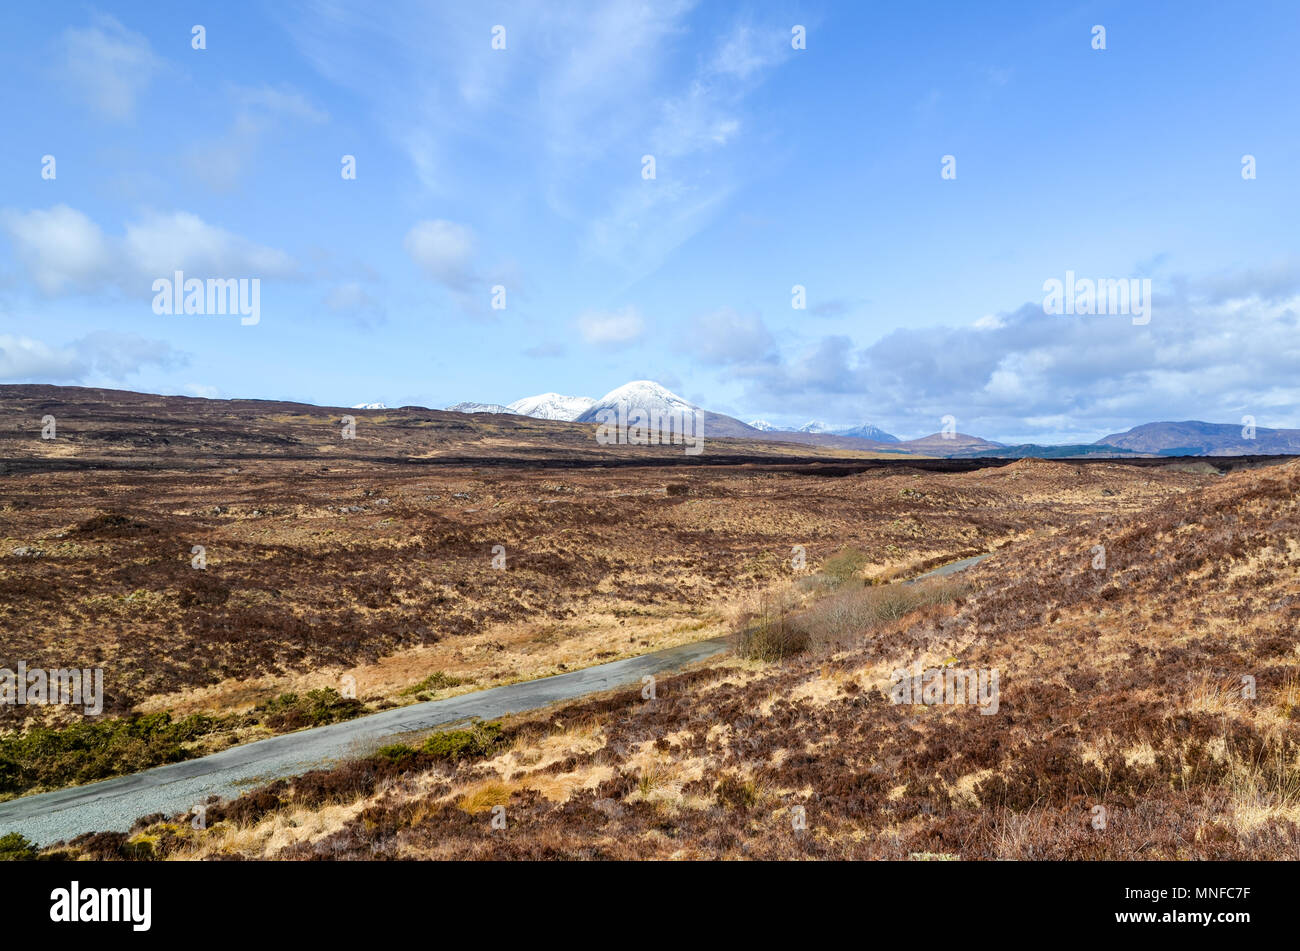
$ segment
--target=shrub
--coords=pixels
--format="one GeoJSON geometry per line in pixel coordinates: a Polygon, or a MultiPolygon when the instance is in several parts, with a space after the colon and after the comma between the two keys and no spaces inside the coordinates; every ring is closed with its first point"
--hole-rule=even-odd
{"type": "Polygon", "coordinates": [[[771,662],[781,660],[799,653],[807,648],[809,640],[807,631],[795,622],[794,616],[788,611],[784,603],[776,604],[765,600],[757,614],[745,614],[740,618],[735,647],[736,653],[747,659],[771,662]]]}
{"type": "Polygon", "coordinates": [[[0,738],[0,793],[20,793],[39,788],[52,788],[89,782],[189,758],[195,754],[182,745],[213,731],[220,722],[211,717],[195,714],[174,722],[167,712],[81,722],[65,727],[39,727],[0,738]]]}
{"type": "Polygon", "coordinates": [[[418,683],[401,691],[401,695],[414,695],[446,689],[466,684],[473,681],[464,679],[438,671],[428,676],[418,683]]]}
{"type": "Polygon", "coordinates": [[[374,757],[394,763],[400,763],[416,755],[418,751],[405,744],[398,743],[384,746],[375,751],[374,757]]]}
{"type": "Polygon", "coordinates": [[[295,693],[283,694],[254,709],[254,715],[260,717],[266,726],[278,732],[286,732],[306,727],[319,726],[350,719],[362,714],[364,707],[359,700],[343,698],[334,688],[314,689],[301,696],[295,693]]]}
{"type": "Polygon", "coordinates": [[[439,733],[430,736],[421,747],[422,751],[438,759],[455,762],[465,758],[490,755],[498,750],[505,743],[500,723],[477,723],[471,729],[456,730],[439,733]]]}
{"type": "Polygon", "coordinates": [[[751,780],[744,780],[730,773],[724,773],[720,778],[714,790],[715,800],[720,807],[734,809],[744,812],[756,805],[758,801],[758,793],[755,783],[751,780]]]}
{"type": "Polygon", "coordinates": [[[745,616],[737,636],[736,653],[746,658],[767,661],[779,660],[805,650],[844,647],[879,625],[895,621],[916,610],[938,604],[951,602],[970,593],[969,584],[945,579],[936,579],[917,584],[894,584],[853,588],[815,598],[809,606],[796,614],[783,605],[775,607],[765,604],[758,614],[745,616]]]}
{"type": "Polygon", "coordinates": [[[823,563],[820,573],[829,579],[830,586],[835,587],[843,586],[852,582],[861,582],[859,575],[868,562],[868,557],[860,549],[846,548],[829,558],[823,563]]]}
{"type": "Polygon", "coordinates": [[[0,861],[11,861],[30,860],[36,858],[37,852],[35,845],[19,833],[10,833],[0,837],[0,861]]]}

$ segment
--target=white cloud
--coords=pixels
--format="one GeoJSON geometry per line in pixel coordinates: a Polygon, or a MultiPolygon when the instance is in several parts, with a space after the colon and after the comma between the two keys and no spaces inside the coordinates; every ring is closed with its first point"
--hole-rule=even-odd
{"type": "Polygon", "coordinates": [[[127,259],[133,262],[138,272],[146,276],[163,277],[178,269],[194,271],[196,275],[243,277],[285,277],[294,275],[296,267],[291,257],[284,252],[254,243],[223,229],[206,223],[196,215],[184,211],[168,214],[147,214],[140,222],[126,225],[123,246],[127,259]]]}
{"type": "Polygon", "coordinates": [[[639,312],[630,306],[617,311],[601,312],[588,312],[578,317],[578,328],[584,340],[590,344],[601,347],[614,348],[627,345],[640,338],[644,331],[644,322],[639,312]]]}
{"type": "Polygon", "coordinates": [[[767,359],[774,351],[774,339],[757,313],[740,313],[729,307],[725,307],[692,320],[685,335],[680,339],[679,348],[688,352],[703,363],[719,365],[757,362],[767,359]]]}
{"type": "Polygon", "coordinates": [[[328,121],[329,115],[312,104],[303,93],[287,85],[274,86],[263,84],[255,87],[231,85],[232,95],[245,111],[276,119],[291,118],[317,124],[328,121]]]}
{"type": "Polygon", "coordinates": [[[109,241],[95,223],[83,213],[64,205],[58,205],[46,210],[34,210],[24,214],[7,210],[0,219],[14,246],[18,258],[42,293],[53,297],[65,291],[79,292],[91,290],[112,276],[115,255],[109,241]]]}
{"type": "Polygon", "coordinates": [[[466,293],[476,281],[472,263],[475,246],[475,236],[470,228],[450,221],[438,219],[421,221],[412,227],[406,236],[404,246],[409,256],[427,276],[454,291],[466,293]]]}
{"type": "MultiPolygon", "coordinates": [[[[545,197],[554,238],[609,269],[612,279],[626,285],[653,271],[675,250],[707,226],[736,188],[762,171],[763,156],[734,154],[737,143],[764,128],[743,114],[744,99],[774,66],[788,58],[790,24],[736,22],[717,32],[717,55],[688,59],[694,0],[540,6],[503,0],[490,21],[507,26],[507,50],[491,50],[489,26],[474,8],[397,1],[372,10],[318,0],[290,31],[304,56],[325,76],[371,100],[371,110],[409,157],[413,173],[431,194],[460,198],[485,187],[477,157],[506,133],[517,160],[511,170],[513,188],[545,197]],[[640,160],[643,154],[657,155],[659,181],[642,181],[640,160]],[[430,57],[428,37],[438,37],[437,57],[430,57]]],[[[502,186],[494,180],[484,202],[500,202],[502,186]]]]}
{"type": "Polygon", "coordinates": [[[49,209],[24,212],[5,211],[0,220],[15,249],[16,256],[37,288],[46,296],[91,293],[114,287],[131,296],[150,295],[153,280],[181,270],[195,277],[297,277],[297,264],[285,252],[259,245],[185,212],[145,214],[139,221],[126,224],[123,237],[109,236],[85,214],[63,204],[49,209]]]}
{"type": "Polygon", "coordinates": [[[718,48],[718,52],[711,64],[711,71],[716,74],[731,76],[743,80],[760,71],[779,64],[791,51],[789,26],[778,29],[756,29],[749,24],[743,23],[736,26],[718,48]]]}
{"type": "Polygon", "coordinates": [[[184,356],[162,341],[151,340],[134,335],[109,332],[96,332],[64,346],[52,346],[36,339],[0,334],[0,380],[15,382],[31,381],[65,383],[85,382],[95,376],[117,382],[150,365],[166,367],[184,363],[184,356]]]}
{"type": "Polygon", "coordinates": [[[97,373],[114,380],[124,379],[145,366],[171,367],[184,363],[184,357],[163,341],[145,338],[137,335],[104,331],[97,331],[85,336],[72,345],[83,361],[97,373]]]}
{"type": "Polygon", "coordinates": [[[161,65],[145,36],[128,29],[110,15],[94,15],[91,27],[66,29],[60,39],[60,62],[57,73],[75,94],[99,114],[113,120],[126,120],[133,116],[137,97],[149,84],[161,65]]]}
{"type": "Polygon", "coordinates": [[[29,338],[10,335],[0,335],[0,380],[12,381],[37,380],[44,382],[67,382],[79,379],[88,369],[81,357],[73,349],[51,347],[43,342],[29,338]]]}
{"type": "Polygon", "coordinates": [[[1022,441],[1054,439],[1062,432],[1096,432],[1094,438],[1144,422],[1195,418],[1214,422],[1235,421],[1248,412],[1270,427],[1300,427],[1300,382],[1295,382],[1295,367],[1300,365],[1300,266],[1299,262],[1193,282],[1175,282],[1177,295],[1155,297],[1151,323],[1134,327],[1128,317],[1047,317],[1039,301],[965,326],[895,330],[866,347],[857,348],[847,336],[826,336],[804,351],[784,355],[779,362],[742,364],[732,372],[748,382],[751,405],[758,411],[771,406],[847,417],[864,404],[875,417],[895,421],[897,430],[932,431],[942,414],[956,414],[964,431],[1022,441]],[[1041,420],[1074,419],[1074,426],[1045,434],[1039,427],[1041,420]]]}
{"type": "Polygon", "coordinates": [[[380,322],[386,317],[386,308],[359,282],[349,282],[332,287],[325,297],[323,303],[326,309],[334,314],[352,319],[364,325],[380,322]]]}

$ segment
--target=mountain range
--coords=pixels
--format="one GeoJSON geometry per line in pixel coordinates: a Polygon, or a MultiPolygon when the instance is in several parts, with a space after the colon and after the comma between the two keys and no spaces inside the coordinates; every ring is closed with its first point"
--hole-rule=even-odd
{"type": "MultiPolygon", "coordinates": [[[[626,410],[661,415],[667,412],[681,412],[699,414],[704,433],[713,437],[774,438],[779,433],[783,441],[835,445],[837,437],[885,443],[900,443],[899,438],[869,423],[842,429],[835,429],[819,421],[811,421],[798,428],[779,427],[761,420],[745,423],[734,417],[710,411],[693,404],[654,381],[642,380],[626,383],[598,399],[582,396],[568,396],[552,392],[522,398],[508,404],[466,401],[447,406],[448,410],[469,413],[511,413],[549,420],[583,422],[599,422],[603,413],[622,405],[626,410]],[[808,436],[834,438],[809,440],[808,436]]],[[[853,443],[844,443],[840,448],[854,448],[853,443]]]]}
{"type": "MultiPolygon", "coordinates": [[[[505,413],[549,420],[588,423],[601,422],[606,412],[617,409],[659,416],[668,413],[697,413],[704,437],[760,439],[851,450],[950,457],[987,456],[1066,458],[1084,456],[1168,455],[1181,456],[1300,454],[1300,430],[1259,428],[1195,421],[1146,423],[1088,444],[1062,446],[1031,444],[1011,446],[960,433],[937,433],[906,441],[870,423],[838,428],[814,419],[798,427],[780,427],[760,418],[748,422],[699,407],[653,381],[641,380],[627,383],[596,399],[549,392],[505,403],[460,402],[446,409],[466,413],[505,413]]],[[[383,404],[362,404],[356,408],[383,408],[383,404]]]]}

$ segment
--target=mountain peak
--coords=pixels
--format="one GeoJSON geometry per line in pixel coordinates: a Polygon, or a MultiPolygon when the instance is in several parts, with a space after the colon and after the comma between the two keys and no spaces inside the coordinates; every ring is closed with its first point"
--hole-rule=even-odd
{"type": "Polygon", "coordinates": [[[510,410],[519,414],[541,419],[565,421],[574,421],[595,403],[593,399],[583,396],[568,396],[553,392],[548,392],[539,395],[521,398],[507,405],[510,410]]]}
{"type": "Polygon", "coordinates": [[[652,405],[666,405],[676,409],[697,409],[698,407],[674,393],[655,381],[645,380],[636,380],[624,384],[605,394],[596,404],[602,406],[611,406],[620,401],[624,401],[633,406],[652,405]]]}
{"type": "Polygon", "coordinates": [[[468,413],[516,414],[514,410],[501,404],[467,401],[454,404],[445,408],[449,411],[468,413]]]}

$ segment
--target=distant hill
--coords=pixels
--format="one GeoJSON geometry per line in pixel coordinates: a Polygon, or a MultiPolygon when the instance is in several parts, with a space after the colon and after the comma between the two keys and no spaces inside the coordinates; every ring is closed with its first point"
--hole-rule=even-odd
{"type": "Polygon", "coordinates": [[[1151,453],[1143,453],[1104,444],[1070,444],[1058,445],[1022,444],[972,452],[965,454],[975,458],[987,457],[998,458],[1039,458],[1044,459],[1096,457],[1147,456],[1151,453]]]}
{"type": "Polygon", "coordinates": [[[997,455],[986,451],[1003,449],[1002,444],[965,434],[956,433],[946,435],[940,432],[916,439],[898,441],[891,447],[925,455],[944,456],[964,456],[979,453],[997,455]]]}
{"type": "Polygon", "coordinates": [[[883,430],[870,423],[865,423],[861,425],[847,429],[834,430],[835,434],[840,436],[867,439],[879,442],[894,443],[902,442],[898,437],[883,430]]]}
{"type": "Polygon", "coordinates": [[[1137,426],[1123,433],[1108,435],[1097,441],[1097,445],[1106,445],[1138,452],[1162,455],[1256,455],[1300,453],[1300,430],[1256,428],[1253,439],[1244,438],[1242,425],[1209,423],[1201,421],[1155,422],[1137,426]]]}

